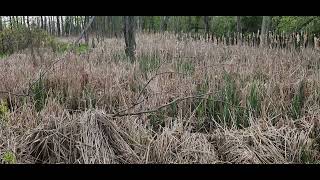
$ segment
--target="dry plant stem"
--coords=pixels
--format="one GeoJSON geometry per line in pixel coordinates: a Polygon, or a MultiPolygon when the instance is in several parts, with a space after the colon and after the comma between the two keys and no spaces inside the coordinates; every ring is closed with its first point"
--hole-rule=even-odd
{"type": "Polygon", "coordinates": [[[150,113],[158,111],[163,108],[171,105],[178,102],[189,99],[204,99],[204,96],[212,94],[213,93],[207,93],[205,94],[204,94],[196,96],[189,96],[185,97],[177,98],[174,100],[166,104],[160,106],[156,108],[155,109],[142,111],[130,113],[116,114],[110,115],[113,117],[118,117],[127,116],[138,115],[150,113]]]}

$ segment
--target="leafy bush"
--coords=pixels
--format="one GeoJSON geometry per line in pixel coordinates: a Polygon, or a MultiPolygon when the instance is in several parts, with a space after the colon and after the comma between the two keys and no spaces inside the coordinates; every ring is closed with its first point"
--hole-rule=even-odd
{"type": "Polygon", "coordinates": [[[6,164],[16,164],[16,158],[14,154],[15,153],[13,153],[9,151],[8,151],[6,152],[5,152],[2,158],[2,161],[6,164]]]}
{"type": "Polygon", "coordinates": [[[53,43],[53,38],[50,36],[44,31],[40,29],[35,28],[29,29],[23,26],[19,26],[11,29],[7,28],[0,32],[0,54],[5,55],[9,55],[14,53],[15,52],[25,49],[29,47],[38,47],[49,46],[53,43]]]}

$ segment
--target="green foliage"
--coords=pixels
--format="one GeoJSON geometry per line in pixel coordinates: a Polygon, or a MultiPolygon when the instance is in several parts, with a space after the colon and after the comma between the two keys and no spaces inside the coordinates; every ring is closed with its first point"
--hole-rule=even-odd
{"type": "Polygon", "coordinates": [[[129,58],[127,57],[125,53],[121,52],[122,53],[118,52],[117,53],[113,53],[112,56],[112,61],[117,62],[122,61],[129,62],[129,58]]]}
{"type": "MultiPolygon", "coordinates": [[[[195,100],[196,104],[196,117],[201,118],[206,117],[210,117],[210,110],[209,112],[207,108],[211,107],[206,103],[210,103],[210,100],[198,99],[199,100],[195,100]]],[[[208,93],[209,89],[209,80],[206,78],[203,83],[199,84],[197,87],[197,95],[201,95],[207,93],[208,93]]],[[[208,96],[211,97],[211,96],[212,95],[208,96]]]]}
{"type": "Polygon", "coordinates": [[[5,152],[2,158],[2,161],[6,164],[15,164],[17,163],[16,160],[15,154],[10,151],[6,151],[8,152],[5,152]]]}
{"type": "MultiPolygon", "coordinates": [[[[238,88],[232,75],[228,74],[224,74],[224,84],[218,93],[210,95],[205,99],[199,99],[195,100],[194,107],[196,111],[196,117],[203,120],[200,124],[208,123],[209,122],[203,119],[209,119],[213,118],[217,120],[221,125],[231,126],[232,124],[236,124],[239,128],[248,126],[248,113],[244,107],[240,107],[240,93],[238,88]]],[[[200,94],[207,93],[209,89],[209,82],[207,79],[197,87],[197,93],[200,94]]],[[[254,107],[258,109],[259,107],[259,99],[257,95],[257,90],[252,90],[250,100],[254,107]]]]}
{"type": "Polygon", "coordinates": [[[217,36],[221,36],[227,34],[229,32],[235,32],[236,28],[236,25],[235,16],[215,16],[212,23],[212,29],[215,35],[217,36]]]}
{"type": "Polygon", "coordinates": [[[296,119],[300,117],[302,113],[302,109],[304,104],[304,98],[305,100],[304,93],[304,81],[301,81],[299,85],[299,88],[297,92],[295,93],[291,103],[291,114],[294,119],[296,119]]]}
{"type": "Polygon", "coordinates": [[[223,101],[222,110],[222,118],[226,121],[230,121],[231,119],[231,112],[233,103],[236,101],[235,96],[236,98],[235,85],[230,76],[226,75],[225,78],[225,85],[224,89],[221,93],[222,101],[223,101]]]}
{"type": "Polygon", "coordinates": [[[85,103],[84,107],[85,105],[85,108],[95,108],[96,106],[97,98],[96,100],[95,94],[93,90],[94,89],[88,88],[90,87],[85,87],[83,93],[83,98],[85,103]]]}
{"type": "Polygon", "coordinates": [[[320,17],[316,16],[284,16],[280,17],[278,16],[273,18],[273,22],[276,23],[278,32],[284,32],[288,33],[304,30],[308,31],[312,33],[319,33],[320,31],[320,17]]]}
{"type": "Polygon", "coordinates": [[[15,52],[25,49],[29,47],[40,47],[49,46],[52,40],[52,37],[48,35],[45,31],[35,28],[29,29],[23,26],[17,26],[11,29],[6,27],[3,31],[0,32],[0,54],[5,55],[9,55],[14,53],[15,52]]]}
{"type": "Polygon", "coordinates": [[[224,86],[221,92],[220,93],[220,99],[221,101],[218,106],[219,110],[219,118],[223,120],[221,123],[230,126],[234,123],[239,127],[245,123],[242,118],[241,120],[241,116],[243,116],[244,111],[239,107],[240,103],[240,96],[235,80],[230,74],[225,74],[224,77],[224,86]],[[236,118],[235,120],[237,121],[233,122],[234,118],[236,118]],[[234,115],[233,117],[231,116],[234,115]]]}
{"type": "Polygon", "coordinates": [[[161,16],[147,16],[143,17],[143,28],[147,29],[149,31],[160,31],[161,23],[161,16]]]}
{"type": "Polygon", "coordinates": [[[262,21],[262,16],[242,16],[241,19],[242,29],[244,33],[247,33],[256,32],[261,29],[262,21]]]}
{"type": "Polygon", "coordinates": [[[0,54],[0,59],[7,57],[7,54],[0,54]]]}
{"type": "Polygon", "coordinates": [[[253,115],[258,116],[260,114],[261,108],[261,97],[258,91],[259,88],[257,82],[253,82],[251,86],[249,96],[247,98],[247,106],[253,115]]]}
{"type": "Polygon", "coordinates": [[[74,52],[78,54],[82,54],[88,52],[89,48],[89,46],[85,44],[82,43],[76,46],[72,44],[68,43],[61,42],[55,41],[51,41],[51,44],[50,44],[53,51],[59,53],[59,54],[63,54],[69,51],[74,50],[74,52]]]}
{"type": "Polygon", "coordinates": [[[0,101],[0,119],[3,120],[7,120],[8,115],[9,111],[9,109],[7,103],[1,100],[0,101]]]}
{"type": "Polygon", "coordinates": [[[146,75],[146,73],[151,72],[156,69],[160,66],[161,61],[158,55],[156,54],[149,55],[143,54],[140,58],[138,62],[139,62],[139,66],[141,71],[146,75]]]}
{"type": "Polygon", "coordinates": [[[316,152],[306,145],[305,144],[302,148],[302,150],[300,156],[300,161],[305,164],[313,164],[317,163],[316,152]]]}
{"type": "Polygon", "coordinates": [[[153,114],[148,115],[148,119],[150,120],[150,124],[153,130],[157,132],[158,131],[163,127],[165,126],[165,120],[164,122],[165,118],[164,113],[163,111],[158,111],[160,112],[151,113],[153,114]]]}
{"type": "Polygon", "coordinates": [[[195,70],[195,66],[192,61],[184,61],[178,60],[175,64],[175,68],[177,72],[181,72],[189,75],[193,74],[195,70]]]}
{"type": "Polygon", "coordinates": [[[75,46],[77,47],[75,49],[76,53],[80,54],[88,52],[89,48],[89,46],[85,44],[79,44],[79,46],[75,46]]]}
{"type": "Polygon", "coordinates": [[[173,117],[177,117],[178,113],[178,106],[176,102],[174,103],[173,103],[169,106],[168,111],[168,116],[173,117]]]}
{"type": "Polygon", "coordinates": [[[41,77],[31,88],[31,93],[33,100],[35,104],[35,108],[37,112],[41,111],[43,108],[44,107],[47,96],[47,92],[45,88],[44,81],[41,77]]]}

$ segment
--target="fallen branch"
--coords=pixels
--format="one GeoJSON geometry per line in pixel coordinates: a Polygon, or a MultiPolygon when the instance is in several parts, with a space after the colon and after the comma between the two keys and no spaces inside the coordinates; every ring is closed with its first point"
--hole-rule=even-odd
{"type": "Polygon", "coordinates": [[[208,98],[204,98],[204,96],[212,94],[213,93],[208,93],[204,94],[195,96],[190,96],[177,98],[174,100],[166,104],[160,106],[156,108],[155,109],[142,111],[130,113],[125,113],[121,114],[117,113],[118,114],[112,114],[111,117],[118,117],[134,115],[139,115],[143,114],[150,113],[158,111],[163,108],[169,106],[173,104],[184,100],[196,98],[197,99],[206,99],[208,98]]]}
{"type": "Polygon", "coordinates": [[[22,94],[14,93],[7,91],[0,91],[1,94],[7,94],[17,96],[29,96],[29,94],[22,94]]]}
{"type": "Polygon", "coordinates": [[[171,105],[175,103],[181,102],[181,101],[189,99],[199,99],[212,100],[216,102],[220,102],[225,103],[231,106],[239,108],[244,108],[242,109],[249,110],[245,107],[244,107],[232,104],[228,102],[221,100],[216,100],[210,99],[206,97],[205,96],[213,94],[213,92],[208,93],[195,96],[190,96],[177,98],[174,100],[166,104],[164,104],[160,106],[150,110],[146,110],[137,112],[129,113],[125,113],[121,114],[121,112],[123,112],[127,110],[131,109],[135,106],[131,106],[131,107],[124,110],[115,114],[108,114],[108,117],[116,117],[131,116],[145,114],[147,114],[159,111],[161,109],[171,105]]]}

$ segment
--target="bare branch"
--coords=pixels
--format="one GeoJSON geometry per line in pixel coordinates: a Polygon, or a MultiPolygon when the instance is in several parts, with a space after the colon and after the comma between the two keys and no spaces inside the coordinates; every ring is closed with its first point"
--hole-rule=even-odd
{"type": "Polygon", "coordinates": [[[87,30],[88,30],[92,23],[95,18],[95,16],[92,16],[87,25],[83,30],[80,35],[78,39],[73,43],[76,44],[82,39],[82,38],[87,30]]]}
{"type": "Polygon", "coordinates": [[[138,115],[150,113],[158,111],[163,108],[169,106],[173,104],[184,100],[196,98],[197,99],[206,99],[208,98],[204,98],[204,96],[212,94],[212,91],[211,93],[201,94],[203,95],[191,96],[177,98],[174,100],[168,103],[155,108],[151,110],[140,111],[138,112],[128,113],[120,114],[116,114],[110,115],[113,117],[120,117],[125,116],[138,115]]]}

